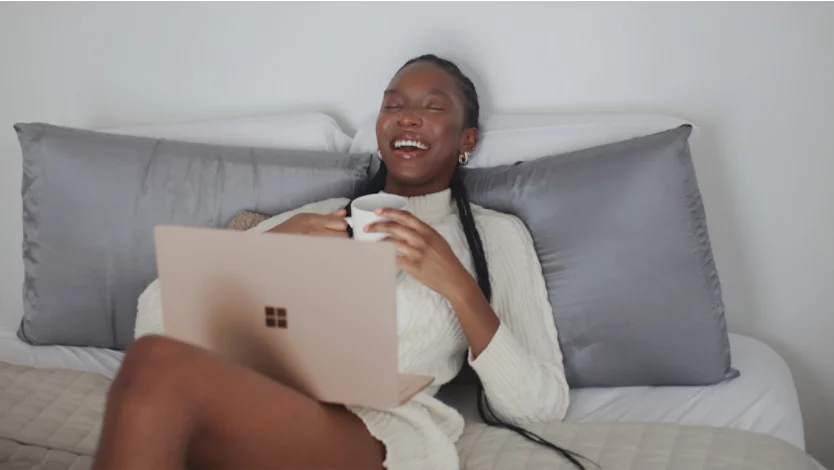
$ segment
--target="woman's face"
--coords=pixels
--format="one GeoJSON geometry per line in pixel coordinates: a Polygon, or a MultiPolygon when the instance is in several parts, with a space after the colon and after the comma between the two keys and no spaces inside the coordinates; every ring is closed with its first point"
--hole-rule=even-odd
{"type": "Polygon", "coordinates": [[[427,194],[447,189],[461,152],[473,150],[477,140],[477,130],[473,128],[464,129],[464,109],[463,98],[454,78],[441,68],[429,62],[419,62],[410,65],[402,70],[393,78],[384,94],[382,105],[378,117],[376,129],[379,148],[388,171],[386,191],[408,196],[427,194]]]}

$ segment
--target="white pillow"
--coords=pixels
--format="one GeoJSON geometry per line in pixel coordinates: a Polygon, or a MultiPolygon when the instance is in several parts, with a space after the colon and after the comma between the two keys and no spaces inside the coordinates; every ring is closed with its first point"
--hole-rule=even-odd
{"type": "MultiPolygon", "coordinates": [[[[591,114],[585,115],[529,114],[492,114],[482,121],[479,143],[468,167],[488,167],[524,161],[639,137],[676,127],[689,122],[679,118],[655,114],[591,114]]],[[[357,132],[349,150],[353,153],[372,152],[377,150],[375,118],[365,123],[357,132]]]]}
{"type": "Polygon", "coordinates": [[[352,140],[329,115],[318,113],[307,113],[205,121],[175,124],[99,129],[103,132],[127,135],[161,138],[198,143],[221,145],[252,146],[256,147],[324,151],[347,152],[352,140]]]}

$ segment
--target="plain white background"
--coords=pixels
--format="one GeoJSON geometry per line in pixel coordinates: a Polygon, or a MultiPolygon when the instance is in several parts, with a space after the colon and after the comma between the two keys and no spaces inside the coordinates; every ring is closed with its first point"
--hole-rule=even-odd
{"type": "Polygon", "coordinates": [[[797,381],[807,425],[808,449],[828,465],[834,465],[834,451],[826,434],[834,430],[834,150],[834,4],[689,3],[683,4],[480,4],[476,3],[252,4],[5,4],[0,5],[0,300],[4,329],[14,329],[20,314],[21,256],[20,159],[11,125],[16,121],[41,121],[81,127],[113,126],[313,110],[330,112],[350,131],[376,111],[384,86],[397,67],[409,57],[431,51],[457,60],[477,81],[487,110],[526,112],[646,111],[667,113],[690,119],[702,128],[696,163],[732,330],[762,339],[786,358],[797,381]]]}

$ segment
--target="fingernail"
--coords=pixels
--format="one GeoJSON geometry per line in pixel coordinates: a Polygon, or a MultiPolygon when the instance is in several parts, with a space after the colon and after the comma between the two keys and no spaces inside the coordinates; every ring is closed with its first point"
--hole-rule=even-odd
{"type": "Polygon", "coordinates": [[[377,215],[381,215],[383,211],[383,209],[377,209],[373,212],[377,215]]]}
{"type": "Polygon", "coordinates": [[[366,226],[363,228],[364,232],[369,232],[370,230],[370,226],[366,226]]]}

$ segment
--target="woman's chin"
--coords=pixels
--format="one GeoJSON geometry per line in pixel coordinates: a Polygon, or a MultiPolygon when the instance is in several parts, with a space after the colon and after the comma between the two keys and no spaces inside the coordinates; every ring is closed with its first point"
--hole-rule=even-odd
{"type": "Polygon", "coordinates": [[[424,161],[416,160],[410,160],[394,158],[386,160],[386,165],[389,175],[395,177],[399,180],[408,181],[424,181],[431,178],[432,173],[426,165],[424,161]]]}

